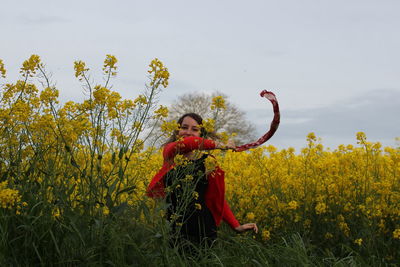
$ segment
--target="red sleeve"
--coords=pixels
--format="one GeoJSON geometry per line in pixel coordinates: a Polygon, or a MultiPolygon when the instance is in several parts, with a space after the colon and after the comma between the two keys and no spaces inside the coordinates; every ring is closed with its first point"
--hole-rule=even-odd
{"type": "Polygon", "coordinates": [[[241,225],[235,217],[228,204],[226,200],[224,200],[223,215],[223,220],[230,225],[230,227],[234,229],[239,226],[241,225]]]}
{"type": "Polygon", "coordinates": [[[173,159],[175,155],[180,154],[185,154],[194,150],[208,150],[215,149],[216,145],[214,141],[209,139],[206,139],[198,137],[190,136],[192,137],[187,137],[175,142],[172,142],[166,145],[163,152],[164,160],[169,160],[173,159]]]}
{"type": "Polygon", "coordinates": [[[147,188],[146,192],[147,196],[154,198],[161,198],[165,197],[165,193],[164,189],[165,189],[163,178],[165,174],[169,171],[170,167],[170,165],[165,163],[155,176],[152,179],[147,188]]]}

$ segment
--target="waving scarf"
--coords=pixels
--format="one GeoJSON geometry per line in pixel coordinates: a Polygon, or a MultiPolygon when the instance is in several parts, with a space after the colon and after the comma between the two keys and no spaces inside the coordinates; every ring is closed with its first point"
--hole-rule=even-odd
{"type": "Polygon", "coordinates": [[[273,105],[274,117],[271,123],[269,131],[261,137],[255,142],[246,144],[236,147],[236,151],[238,152],[247,150],[253,148],[255,148],[264,143],[272,137],[276,131],[279,125],[280,121],[280,115],[278,102],[274,93],[271,92],[266,90],[263,90],[260,94],[261,97],[264,97],[268,99],[272,104],[273,105]]]}

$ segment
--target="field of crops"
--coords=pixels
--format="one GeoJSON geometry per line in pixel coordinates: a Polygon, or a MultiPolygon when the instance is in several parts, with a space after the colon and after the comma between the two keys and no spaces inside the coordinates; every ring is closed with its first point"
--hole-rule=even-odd
{"type": "MultiPolygon", "coordinates": [[[[164,203],[145,197],[145,188],[162,163],[160,150],[151,146],[152,130],[168,116],[168,108],[156,105],[157,94],[168,85],[169,74],[163,63],[156,59],[149,66],[149,82],[135,100],[125,100],[109,87],[116,72],[116,58],[108,54],[104,62],[104,84],[92,84],[89,80],[89,70],[83,61],[75,61],[75,75],[82,82],[87,98],[83,103],[70,102],[59,104],[58,93],[38,56],[34,55],[23,63],[20,80],[13,83],[1,82],[0,109],[0,265],[58,265],[65,266],[88,265],[112,265],[183,266],[188,264],[199,265],[282,266],[295,265],[394,265],[400,263],[400,147],[383,147],[378,143],[369,143],[364,133],[356,133],[354,145],[342,145],[334,149],[325,149],[312,132],[307,136],[305,146],[300,152],[290,149],[278,150],[272,146],[264,146],[244,152],[214,151],[218,164],[225,170],[226,197],[240,222],[257,222],[261,232],[238,235],[222,225],[215,248],[198,248],[197,257],[183,254],[169,244],[168,223],[162,218],[165,208],[164,203]]],[[[163,136],[168,136],[177,126],[173,123],[163,122],[163,136]]],[[[0,72],[4,82],[6,75],[4,64],[0,59],[0,72]]]]}

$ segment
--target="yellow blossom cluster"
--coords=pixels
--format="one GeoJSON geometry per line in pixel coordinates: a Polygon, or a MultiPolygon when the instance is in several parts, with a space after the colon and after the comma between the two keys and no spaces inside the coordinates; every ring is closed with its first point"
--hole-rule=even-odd
{"type": "Polygon", "coordinates": [[[357,238],[359,239],[355,239],[354,242],[356,244],[359,246],[361,246],[363,241],[363,239],[361,238],[357,238]]]}
{"type": "Polygon", "coordinates": [[[265,240],[269,240],[271,238],[271,234],[269,230],[265,229],[264,229],[261,234],[262,235],[262,239],[265,240]]]}
{"type": "Polygon", "coordinates": [[[148,100],[147,100],[146,96],[142,95],[140,95],[134,100],[134,104],[144,105],[148,104],[148,100]]]}
{"type": "Polygon", "coordinates": [[[299,206],[297,202],[298,201],[290,201],[288,204],[288,209],[292,210],[296,210],[299,206]]]}
{"type": "Polygon", "coordinates": [[[183,166],[188,164],[188,159],[184,156],[180,154],[176,155],[174,158],[174,162],[176,166],[183,166]]]}
{"type": "Polygon", "coordinates": [[[212,100],[211,108],[212,110],[219,109],[226,109],[225,99],[221,96],[215,96],[217,97],[213,97],[212,100]]]}
{"type": "Polygon", "coordinates": [[[1,58],[0,61],[0,71],[1,77],[5,78],[6,76],[6,70],[4,66],[3,60],[1,58]]]}
{"type": "Polygon", "coordinates": [[[164,66],[162,62],[156,58],[149,64],[150,69],[147,73],[154,75],[151,79],[150,85],[153,86],[157,87],[161,84],[164,88],[168,86],[169,75],[168,69],[164,66]]]}
{"type": "Polygon", "coordinates": [[[218,163],[217,162],[215,158],[211,156],[210,156],[205,159],[205,163],[204,166],[205,164],[206,173],[209,173],[215,170],[217,166],[218,163]]]}
{"type": "Polygon", "coordinates": [[[395,239],[399,239],[400,241],[400,228],[398,228],[394,230],[393,233],[393,238],[395,239]]]}
{"type": "MultiPolygon", "coordinates": [[[[151,147],[144,149],[144,140],[148,137],[142,132],[150,119],[154,117],[154,97],[158,92],[155,87],[149,87],[134,100],[129,99],[123,100],[119,93],[112,91],[108,85],[93,85],[89,83],[86,74],[89,70],[84,62],[76,61],[74,65],[76,77],[83,81],[87,94],[87,99],[80,103],[70,101],[57,106],[59,94],[55,86],[51,85],[38,56],[34,55],[23,63],[21,70],[23,79],[1,85],[0,116],[0,175],[5,178],[5,172],[14,175],[7,180],[14,188],[7,188],[5,182],[0,185],[0,200],[3,208],[16,208],[17,213],[25,205],[22,197],[29,195],[32,202],[39,201],[49,206],[49,215],[55,218],[61,218],[66,209],[74,209],[79,212],[87,212],[92,215],[97,214],[104,216],[115,211],[117,207],[134,206],[143,199],[148,175],[153,175],[161,163],[161,159],[151,147]],[[37,84],[43,85],[42,89],[37,88],[37,84]]],[[[105,74],[112,74],[116,69],[117,59],[108,54],[104,62],[105,74]]],[[[165,116],[167,109],[162,107],[156,112],[156,116],[165,116]]],[[[160,79],[166,79],[165,72],[160,79]]]]}
{"type": "Polygon", "coordinates": [[[162,105],[160,105],[160,106],[157,110],[156,109],[154,113],[156,118],[164,118],[168,117],[169,110],[168,109],[168,108],[162,105]]]}
{"type": "Polygon", "coordinates": [[[202,126],[206,132],[211,133],[209,132],[214,132],[215,126],[215,120],[210,118],[208,118],[203,120],[202,126]]]}
{"type": "Polygon", "coordinates": [[[49,107],[50,103],[58,103],[58,100],[59,94],[58,90],[54,88],[46,87],[45,89],[41,91],[40,96],[40,102],[49,107]]]}
{"type": "Polygon", "coordinates": [[[0,204],[3,209],[10,209],[15,207],[20,203],[21,199],[21,198],[20,194],[18,190],[11,189],[7,187],[8,183],[9,182],[5,181],[0,183],[0,204]]]}
{"type": "Polygon", "coordinates": [[[88,68],[86,68],[86,63],[82,61],[78,60],[80,61],[75,61],[74,63],[75,77],[82,79],[84,74],[90,69],[88,68]]]}
{"type": "Polygon", "coordinates": [[[32,76],[35,74],[38,67],[42,65],[40,65],[41,60],[39,56],[37,55],[32,55],[29,59],[23,62],[23,66],[20,71],[20,73],[21,73],[25,76],[27,75],[32,76]]]}
{"type": "Polygon", "coordinates": [[[103,69],[103,70],[105,74],[109,74],[113,76],[117,75],[116,74],[116,70],[117,68],[116,64],[118,61],[116,57],[108,54],[107,56],[106,54],[106,59],[104,60],[103,69]]]}
{"type": "Polygon", "coordinates": [[[161,130],[165,136],[171,136],[175,131],[179,130],[180,125],[174,120],[170,121],[167,121],[163,122],[161,126],[161,130]]]}
{"type": "Polygon", "coordinates": [[[398,174],[400,170],[400,148],[387,147],[383,149],[379,143],[368,142],[365,134],[360,132],[356,136],[359,146],[341,145],[333,151],[325,150],[313,132],[307,136],[308,145],[296,154],[293,148],[278,150],[272,146],[264,146],[241,153],[228,151],[217,156],[217,161],[225,172],[226,194],[233,211],[242,221],[254,217],[261,227],[268,229],[273,236],[288,232],[299,232],[312,235],[314,240],[329,240],[333,243],[339,240],[360,246],[366,242],[372,242],[371,235],[376,235],[375,229],[379,229],[379,235],[383,238],[400,238],[400,231],[392,228],[400,223],[400,180],[398,174]]]}

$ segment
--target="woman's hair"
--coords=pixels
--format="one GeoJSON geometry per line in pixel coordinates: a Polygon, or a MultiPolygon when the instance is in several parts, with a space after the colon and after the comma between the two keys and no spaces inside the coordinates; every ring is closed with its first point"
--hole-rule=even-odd
{"type": "MultiPolygon", "coordinates": [[[[201,116],[195,113],[186,113],[179,118],[177,122],[180,128],[185,117],[189,117],[193,119],[200,125],[204,124],[203,123],[203,120],[201,116]]],[[[214,132],[208,132],[203,128],[205,127],[201,127],[200,130],[200,137],[204,138],[219,139],[216,133],[214,132]]],[[[165,145],[171,142],[175,142],[176,141],[178,136],[179,130],[175,130],[172,135],[167,141],[164,145],[165,145]]]]}

